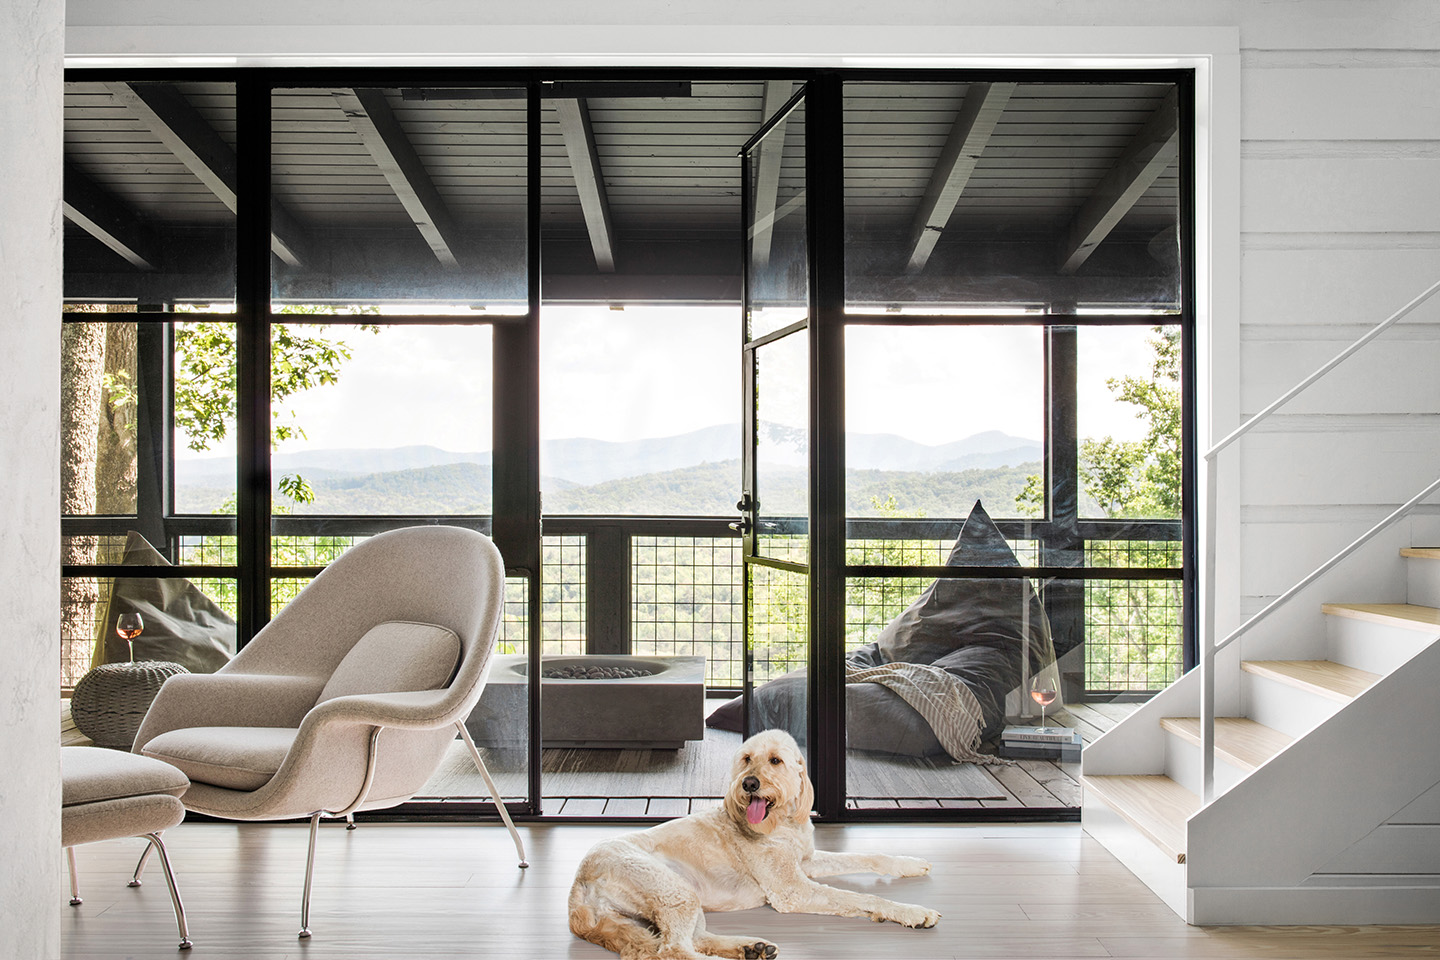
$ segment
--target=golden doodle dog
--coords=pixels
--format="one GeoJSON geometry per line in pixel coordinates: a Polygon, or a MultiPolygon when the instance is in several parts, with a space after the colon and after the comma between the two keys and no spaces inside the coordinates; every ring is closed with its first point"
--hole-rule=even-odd
{"type": "Polygon", "coordinates": [[[597,844],[580,863],[569,899],[570,929],[577,936],[619,953],[623,959],[698,960],[705,957],[774,959],[777,946],[756,937],[719,936],[706,931],[704,912],[751,909],[768,903],[778,912],[860,916],[917,927],[933,927],[941,916],[933,910],[816,883],[816,877],[865,872],[904,877],[926,875],[931,864],[919,858],[817,851],[810,816],[814,795],[799,748],[789,733],[770,729],[751,738],[741,745],[733,764],[730,785],[722,806],[597,844]]]}

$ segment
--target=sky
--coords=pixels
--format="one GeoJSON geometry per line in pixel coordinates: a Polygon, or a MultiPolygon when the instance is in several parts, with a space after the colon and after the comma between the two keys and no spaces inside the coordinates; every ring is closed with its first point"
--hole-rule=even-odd
{"type": "MultiPolygon", "coordinates": [[[[613,441],[669,436],[740,420],[738,307],[555,307],[542,313],[541,438],[585,437],[613,441]]],[[[924,444],[942,444],[992,429],[1037,441],[1043,437],[1042,353],[1039,327],[851,327],[847,330],[847,430],[865,433],[894,433],[924,444]]],[[[391,326],[375,334],[334,327],[322,335],[345,340],[352,353],[336,383],[291,397],[284,408],[307,433],[279,449],[392,448],[424,443],[459,453],[491,449],[491,327],[391,326]]],[[[1080,434],[1136,439],[1144,432],[1133,407],[1113,402],[1104,380],[1119,375],[1149,375],[1148,326],[1082,329],[1079,336],[1080,434]]],[[[798,340],[761,347],[761,419],[792,420],[803,412],[803,351],[798,340]]],[[[195,456],[210,457],[234,453],[219,448],[195,456]]]]}

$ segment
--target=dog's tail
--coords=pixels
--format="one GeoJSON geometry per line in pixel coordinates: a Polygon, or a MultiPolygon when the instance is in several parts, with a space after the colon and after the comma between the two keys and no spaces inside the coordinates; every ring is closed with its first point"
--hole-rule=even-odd
{"type": "Polygon", "coordinates": [[[572,888],[569,901],[569,925],[574,935],[618,953],[622,958],[655,956],[660,944],[659,930],[649,918],[618,909],[615,904],[607,902],[589,883],[577,881],[572,888]]]}

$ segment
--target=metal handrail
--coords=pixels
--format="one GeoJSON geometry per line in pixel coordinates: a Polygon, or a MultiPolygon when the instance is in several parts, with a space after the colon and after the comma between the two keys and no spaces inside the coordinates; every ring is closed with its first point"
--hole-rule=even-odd
{"type": "Polygon", "coordinates": [[[1220,641],[1215,643],[1216,558],[1218,455],[1224,450],[1382,333],[1440,291],[1440,280],[1424,291],[1266,407],[1248,419],[1204,454],[1207,470],[1205,541],[1208,545],[1203,576],[1204,588],[1203,628],[1200,632],[1201,708],[1201,734],[1203,802],[1208,805],[1214,798],[1215,657],[1217,652],[1240,637],[1362,546],[1382,530],[1408,513],[1440,487],[1439,478],[1294,585],[1220,641]]]}

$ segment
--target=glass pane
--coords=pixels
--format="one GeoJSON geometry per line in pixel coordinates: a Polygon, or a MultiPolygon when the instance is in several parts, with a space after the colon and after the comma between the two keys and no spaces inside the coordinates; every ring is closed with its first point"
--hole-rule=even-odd
{"type": "Polygon", "coordinates": [[[1179,183],[1176,88],[1168,83],[864,82],[844,85],[847,302],[859,311],[954,310],[1070,312],[1077,306],[1127,307],[1177,313],[1179,301],[1178,189],[1179,183]]]}
{"type": "Polygon", "coordinates": [[[276,205],[274,300],[278,304],[360,304],[391,312],[426,314],[465,312],[520,313],[527,311],[526,104],[523,87],[481,89],[357,88],[286,89],[273,91],[272,183],[276,205]]]}
{"type": "Polygon", "coordinates": [[[711,689],[740,690],[742,682],[742,588],[741,541],[733,537],[636,537],[632,537],[631,623],[633,651],[639,655],[695,655],[704,657],[706,686],[711,689]]]}
{"type": "Polygon", "coordinates": [[[174,509],[177,514],[234,514],[236,510],[236,373],[235,324],[229,321],[176,322],[173,334],[173,366],[174,392],[172,444],[174,460],[174,509]]]}
{"type": "Polygon", "coordinates": [[[746,249],[749,267],[749,295],[748,338],[755,339],[807,316],[808,297],[807,220],[805,189],[805,105],[803,101],[745,157],[750,217],[746,233],[746,249]]]}
{"type": "Polygon", "coordinates": [[[806,673],[809,647],[808,597],[809,575],[748,563],[750,617],[748,625],[748,642],[753,664],[753,689],[751,699],[750,731],[755,732],[773,728],[789,731],[804,749],[808,740],[808,682],[806,673]]]}
{"type": "Polygon", "coordinates": [[[65,96],[65,201],[64,284],[66,300],[119,302],[156,307],[186,303],[216,304],[233,313],[235,293],[235,85],[227,82],[152,82],[131,81],[67,82],[65,96]]]}
{"type": "Polygon", "coordinates": [[[225,578],[139,577],[91,578],[62,577],[62,686],[74,686],[89,670],[102,664],[131,661],[161,661],[178,663],[191,672],[213,672],[225,664],[236,650],[237,580],[225,578]],[[117,623],[122,613],[141,613],[140,633],[128,639],[117,633],[117,623]]]}
{"type": "Polygon", "coordinates": [[[586,592],[587,538],[582,535],[546,536],[542,538],[542,598],[541,619],[542,655],[577,655],[586,653],[587,621],[586,592]]]}
{"type": "Polygon", "coordinates": [[[801,331],[755,348],[756,431],[755,444],[757,519],[756,551],[758,555],[800,563],[808,562],[808,462],[809,448],[808,387],[808,331],[801,331]]]}
{"type": "MultiPolygon", "coordinates": [[[[960,519],[968,516],[977,500],[993,518],[1012,518],[1031,512],[1029,488],[1033,478],[1041,477],[1045,430],[1044,350],[1040,327],[1024,326],[889,327],[852,325],[846,328],[846,410],[847,512],[851,520],[850,537],[859,540],[954,540],[960,519]]],[[[936,553],[891,546],[860,563],[940,563],[936,553]]]]}
{"type": "Polygon", "coordinates": [[[735,401],[737,308],[733,306],[545,306],[541,326],[541,469],[545,512],[550,515],[587,514],[733,515],[740,490],[740,434],[735,401]]]}
{"type": "MultiPolygon", "coordinates": [[[[130,322],[69,322],[62,324],[60,404],[61,426],[61,512],[68,516],[136,514],[139,477],[138,419],[147,406],[163,402],[163,384],[146,382],[144,398],[138,371],[137,324],[130,322]]],[[[91,311],[108,312],[104,305],[94,305],[91,311]]]]}
{"type": "Polygon", "coordinates": [[[274,508],[277,515],[483,515],[491,510],[492,330],[490,326],[367,325],[337,324],[275,324],[272,330],[272,420],[274,508]]]}
{"type": "Polygon", "coordinates": [[[1181,411],[1179,327],[1108,326],[1077,329],[1077,411],[1079,443],[1080,516],[1088,518],[1150,518],[1179,519],[1181,510],[1181,411]]]}
{"type": "MultiPolygon", "coordinates": [[[[1047,611],[1049,597],[1028,578],[946,579],[898,578],[851,578],[847,584],[847,790],[850,806],[926,809],[1017,805],[1047,807],[1072,806],[1074,773],[1051,770],[1036,780],[1017,768],[988,766],[984,758],[1001,750],[1007,726],[1040,725],[1037,703],[1028,695],[1032,688],[1058,692],[1062,686],[1047,611]],[[896,664],[917,664],[932,668],[905,684],[891,676],[896,664]],[[1053,791],[1042,788],[1049,778],[1068,781],[1053,791]]],[[[1055,715],[1046,715],[1045,727],[1052,726],[1055,715]]]]}
{"type": "MultiPolygon", "coordinates": [[[[529,581],[523,577],[506,577],[505,600],[500,639],[481,698],[464,723],[505,803],[525,803],[529,793],[529,690],[523,666],[528,645],[529,581]]],[[[454,740],[436,772],[417,795],[417,799],[465,799],[489,802],[492,797],[462,739],[454,740]]]]}

